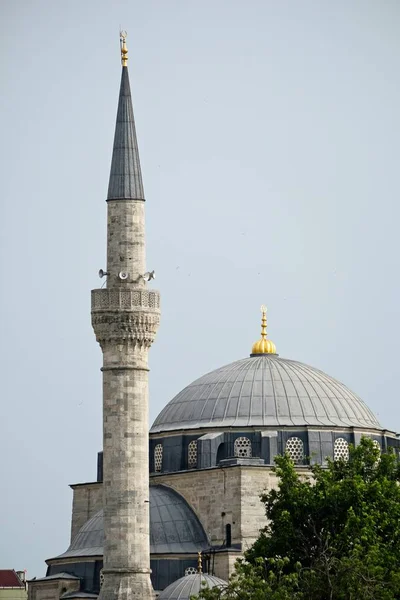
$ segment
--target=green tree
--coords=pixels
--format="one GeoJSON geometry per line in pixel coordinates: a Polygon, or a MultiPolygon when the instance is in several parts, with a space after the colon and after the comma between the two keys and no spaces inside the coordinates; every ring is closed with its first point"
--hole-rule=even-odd
{"type": "Polygon", "coordinates": [[[279,487],[266,493],[261,498],[265,505],[268,523],[254,544],[245,554],[245,559],[239,562],[226,590],[205,590],[199,597],[209,600],[218,598],[241,600],[260,599],[335,600],[393,600],[400,597],[400,470],[396,456],[391,452],[381,454],[369,438],[363,437],[356,448],[351,447],[349,460],[329,461],[326,467],[311,466],[312,478],[306,478],[298,474],[288,455],[277,457],[275,470],[279,478],[279,487]]]}

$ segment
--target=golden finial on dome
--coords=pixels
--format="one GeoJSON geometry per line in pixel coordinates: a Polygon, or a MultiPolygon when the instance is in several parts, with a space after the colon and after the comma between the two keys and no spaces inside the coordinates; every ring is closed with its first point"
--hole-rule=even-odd
{"type": "Polygon", "coordinates": [[[276,346],[271,340],[267,339],[267,315],[266,317],[267,310],[266,306],[262,304],[261,309],[262,316],[261,331],[261,339],[254,343],[252,347],[252,351],[251,355],[268,354],[276,354],[276,346]]]}
{"type": "Polygon", "coordinates": [[[202,552],[198,552],[198,573],[201,574],[202,574],[202,552]]]}
{"type": "Polygon", "coordinates": [[[128,55],[128,50],[126,44],[126,42],[127,32],[122,30],[120,32],[120,37],[121,57],[121,62],[123,67],[127,67],[128,55]]]}

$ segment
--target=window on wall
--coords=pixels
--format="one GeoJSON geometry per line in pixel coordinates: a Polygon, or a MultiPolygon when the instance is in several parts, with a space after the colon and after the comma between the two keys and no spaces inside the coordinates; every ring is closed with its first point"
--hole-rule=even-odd
{"type": "Polygon", "coordinates": [[[234,456],[237,457],[251,457],[252,455],[252,450],[251,441],[246,437],[239,437],[235,440],[234,445],[234,456]]]}
{"type": "Polygon", "coordinates": [[[285,450],[289,455],[292,461],[296,464],[303,463],[304,459],[304,447],[303,442],[300,438],[296,437],[291,437],[287,440],[285,450]]]}
{"type": "Polygon", "coordinates": [[[157,472],[161,472],[162,470],[163,452],[163,448],[162,444],[157,444],[154,449],[154,470],[157,472]]]}
{"type": "Polygon", "coordinates": [[[188,448],[188,469],[192,469],[197,467],[197,440],[194,440],[189,443],[188,448]]]}
{"type": "Polygon", "coordinates": [[[231,524],[226,524],[225,531],[226,529],[225,536],[226,547],[231,547],[232,543],[231,524]]]}
{"type": "Polygon", "coordinates": [[[347,461],[349,458],[349,446],[347,441],[343,438],[337,438],[334,443],[334,459],[335,461],[339,460],[343,460],[347,461]]]}

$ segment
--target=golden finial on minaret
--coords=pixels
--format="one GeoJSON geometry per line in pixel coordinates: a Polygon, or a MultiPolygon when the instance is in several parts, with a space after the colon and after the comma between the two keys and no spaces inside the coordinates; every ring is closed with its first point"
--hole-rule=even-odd
{"type": "Polygon", "coordinates": [[[120,37],[121,57],[121,62],[123,67],[127,67],[128,55],[128,50],[126,44],[126,42],[127,32],[122,30],[120,32],[120,37]]]}
{"type": "Polygon", "coordinates": [[[202,574],[202,552],[198,552],[198,573],[201,574],[202,574]]]}
{"type": "Polygon", "coordinates": [[[262,304],[261,309],[262,316],[261,331],[261,339],[254,343],[252,349],[251,355],[270,354],[276,354],[276,346],[271,340],[267,339],[267,315],[266,317],[267,310],[266,306],[262,304]]]}

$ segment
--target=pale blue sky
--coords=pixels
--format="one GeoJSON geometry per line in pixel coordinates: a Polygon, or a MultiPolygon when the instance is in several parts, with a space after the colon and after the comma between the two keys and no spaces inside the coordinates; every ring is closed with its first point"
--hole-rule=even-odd
{"type": "Polygon", "coordinates": [[[0,116],[2,331],[1,341],[2,393],[0,428],[0,568],[28,569],[28,577],[44,575],[45,561],[68,547],[72,494],[67,484],[95,480],[97,451],[101,449],[101,354],[90,325],[90,290],[99,285],[97,270],[105,265],[106,196],[120,76],[118,26],[128,29],[129,65],[147,205],[148,268],[157,270],[156,286],[162,293],[162,325],[151,353],[151,419],[186,384],[209,370],[248,355],[259,332],[259,305],[269,306],[269,332],[282,356],[306,362],[343,381],[366,401],[386,428],[400,430],[398,357],[399,323],[399,274],[400,5],[398,0],[249,0],[43,1],[2,0],[0,7],[1,78],[0,116]]]}

